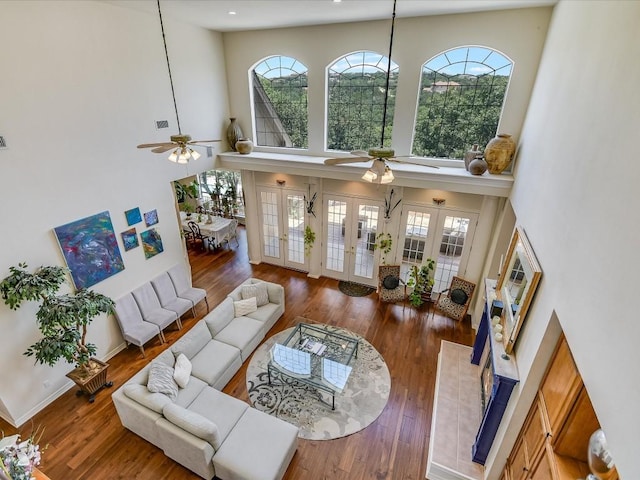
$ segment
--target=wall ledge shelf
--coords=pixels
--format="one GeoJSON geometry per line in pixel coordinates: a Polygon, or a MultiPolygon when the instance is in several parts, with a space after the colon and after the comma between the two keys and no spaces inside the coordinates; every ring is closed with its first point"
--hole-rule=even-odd
{"type": "MultiPolygon", "coordinates": [[[[220,168],[289,174],[352,181],[360,181],[369,164],[365,163],[328,166],[324,164],[324,160],[330,157],[298,154],[290,154],[266,152],[258,152],[254,150],[251,154],[240,154],[236,152],[220,152],[217,157],[216,168],[220,168]]],[[[486,172],[480,176],[473,176],[463,168],[448,166],[440,166],[436,169],[425,166],[404,163],[390,162],[395,177],[393,185],[427,189],[435,189],[463,193],[508,197],[514,181],[513,175],[506,173],[493,175],[486,172]]],[[[436,164],[444,162],[424,160],[425,164],[436,164]]]]}
{"type": "Polygon", "coordinates": [[[472,447],[482,418],[479,382],[479,366],[470,363],[471,347],[442,340],[439,352],[433,410],[427,464],[426,478],[430,480],[483,480],[484,467],[472,461],[472,447]]]}

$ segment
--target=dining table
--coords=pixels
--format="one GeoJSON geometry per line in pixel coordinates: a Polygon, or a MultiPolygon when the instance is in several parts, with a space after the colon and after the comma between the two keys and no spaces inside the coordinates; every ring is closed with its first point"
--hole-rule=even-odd
{"type": "Polygon", "coordinates": [[[232,223],[235,220],[218,216],[202,215],[199,222],[198,220],[198,216],[194,216],[190,219],[186,218],[182,219],[182,226],[186,231],[190,231],[189,222],[191,221],[195,222],[198,226],[202,235],[209,238],[209,247],[217,248],[226,240],[232,223]]]}

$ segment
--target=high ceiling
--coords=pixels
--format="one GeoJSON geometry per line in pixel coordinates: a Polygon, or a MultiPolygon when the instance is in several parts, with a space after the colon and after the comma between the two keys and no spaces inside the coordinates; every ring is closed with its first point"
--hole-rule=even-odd
{"type": "MultiPolygon", "coordinates": [[[[343,0],[339,2],[332,0],[161,0],[162,15],[166,18],[172,18],[188,23],[223,32],[301,26],[388,19],[392,18],[393,0],[343,0]],[[228,12],[235,12],[234,16],[228,12]]],[[[486,11],[554,5],[559,0],[397,0],[396,18],[486,11]]],[[[157,13],[157,0],[100,0],[106,3],[153,13],[157,13]]]]}

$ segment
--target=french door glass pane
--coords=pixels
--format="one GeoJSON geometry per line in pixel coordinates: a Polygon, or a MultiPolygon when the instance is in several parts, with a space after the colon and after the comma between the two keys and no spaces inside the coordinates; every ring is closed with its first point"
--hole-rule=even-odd
{"type": "Polygon", "coordinates": [[[443,233],[440,245],[438,258],[435,275],[435,282],[434,291],[441,291],[449,287],[451,278],[457,274],[459,270],[459,266],[470,221],[469,218],[450,216],[445,216],[443,233]]]}
{"type": "Polygon", "coordinates": [[[264,255],[279,258],[280,256],[280,248],[278,222],[278,207],[277,196],[275,192],[262,191],[261,194],[264,249],[264,255]]]}
{"type": "Polygon", "coordinates": [[[287,239],[288,241],[288,261],[303,264],[305,260],[304,255],[304,199],[302,195],[288,194],[287,199],[288,229],[287,239]]]}
{"type": "Polygon", "coordinates": [[[427,242],[427,238],[429,231],[430,214],[425,212],[409,210],[407,216],[407,225],[404,240],[402,260],[401,275],[403,278],[407,278],[407,273],[411,265],[418,265],[422,264],[423,259],[427,242]]]}
{"type": "Polygon", "coordinates": [[[341,272],[344,271],[345,243],[345,228],[347,203],[343,201],[328,199],[327,218],[327,260],[326,269],[341,272]]]}
{"type": "Polygon", "coordinates": [[[373,278],[374,262],[374,251],[373,247],[378,226],[379,207],[370,205],[359,205],[358,214],[358,224],[356,249],[355,253],[354,274],[361,277],[369,278],[373,278]]]}

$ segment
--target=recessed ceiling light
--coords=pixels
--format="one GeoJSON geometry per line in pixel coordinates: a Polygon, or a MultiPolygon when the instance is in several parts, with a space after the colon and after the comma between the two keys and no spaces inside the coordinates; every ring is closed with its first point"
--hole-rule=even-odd
{"type": "Polygon", "coordinates": [[[235,15],[238,13],[235,11],[230,11],[229,10],[228,15],[235,15]]]}
{"type": "Polygon", "coordinates": [[[333,0],[333,3],[341,3],[342,0],[333,0]]]}

